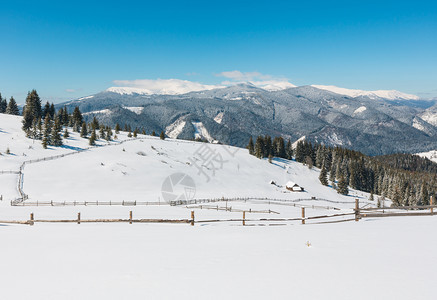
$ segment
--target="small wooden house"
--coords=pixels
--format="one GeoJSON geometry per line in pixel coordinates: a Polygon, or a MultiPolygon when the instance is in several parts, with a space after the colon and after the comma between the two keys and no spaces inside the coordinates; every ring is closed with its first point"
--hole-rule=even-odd
{"type": "Polygon", "coordinates": [[[286,189],[293,192],[303,192],[304,190],[304,188],[295,183],[291,181],[288,181],[286,185],[286,189]]]}

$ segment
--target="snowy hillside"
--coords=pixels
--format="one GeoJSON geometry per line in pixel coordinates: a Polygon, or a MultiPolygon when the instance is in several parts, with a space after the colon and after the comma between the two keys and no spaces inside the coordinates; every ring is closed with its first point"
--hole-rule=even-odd
{"type": "Polygon", "coordinates": [[[437,163],[437,150],[432,150],[434,151],[425,152],[416,154],[422,157],[425,157],[437,163]]]}
{"type": "MultiPolygon", "coordinates": [[[[379,299],[432,299],[435,292],[432,288],[437,240],[429,237],[429,229],[437,225],[437,217],[368,218],[355,222],[352,217],[355,198],[359,198],[361,207],[375,207],[375,201],[369,201],[366,193],[351,191],[351,196],[339,196],[334,189],[320,185],[318,178],[320,172],[293,161],[275,159],[272,163],[251,156],[246,149],[221,145],[139,135],[130,139],[121,131],[114,142],[97,141],[97,147],[89,147],[87,140],[72,132],[64,146],[43,149],[40,142],[27,139],[21,130],[21,117],[0,114],[0,194],[0,239],[3,245],[1,252],[4,259],[0,276],[2,298],[8,299],[176,299],[278,299],[292,297],[320,299],[370,299],[377,294],[379,299]],[[101,223],[43,223],[36,220],[74,220],[80,211],[82,219],[128,218],[131,210],[134,218],[186,219],[195,211],[196,224],[101,223]],[[325,224],[325,219],[308,219],[304,226],[299,219],[291,222],[279,221],[289,218],[300,218],[303,207],[307,217],[339,214],[335,224],[325,224]],[[218,198],[230,201],[170,206],[168,200],[218,198]],[[23,202],[31,206],[11,206],[11,200],[19,196],[16,181],[23,179],[23,190],[30,197],[23,202]],[[95,205],[96,201],[156,202],[150,205],[95,205]],[[28,220],[31,212],[37,222],[32,226],[5,223],[12,220],[28,220]],[[304,192],[289,192],[284,185],[291,181],[304,188],[304,192]],[[17,171],[25,163],[22,176],[1,171],[17,171]],[[244,227],[241,222],[243,211],[247,219],[244,227]],[[65,154],[55,159],[36,160],[65,154]],[[208,222],[211,220],[232,220],[227,222],[208,222]],[[55,205],[34,206],[45,202],[55,205]],[[239,200],[231,200],[236,197],[245,197],[239,200]],[[261,221],[274,218],[278,221],[261,221]]],[[[207,135],[197,123],[199,134],[207,135]]],[[[170,131],[178,131],[178,123],[170,131]]]]}

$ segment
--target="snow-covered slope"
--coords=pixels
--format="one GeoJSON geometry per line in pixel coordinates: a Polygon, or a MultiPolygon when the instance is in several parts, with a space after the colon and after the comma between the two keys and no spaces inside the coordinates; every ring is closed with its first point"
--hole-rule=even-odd
{"type": "Polygon", "coordinates": [[[422,157],[425,157],[437,163],[437,150],[432,150],[432,151],[420,153],[416,154],[422,157]]]}
{"type": "Polygon", "coordinates": [[[418,96],[404,93],[394,90],[385,90],[367,91],[355,89],[348,89],[335,86],[331,85],[312,85],[313,87],[333,92],[335,93],[352,97],[366,96],[372,99],[376,99],[381,98],[393,100],[418,100],[419,98],[418,96]]]}
{"type": "Polygon", "coordinates": [[[2,299],[143,299],[226,299],[230,298],[275,299],[294,297],[313,299],[350,299],[353,294],[356,299],[370,299],[376,295],[383,299],[434,299],[434,265],[437,240],[429,237],[429,229],[436,226],[436,216],[370,219],[326,225],[316,219],[307,221],[306,225],[300,225],[300,221],[264,224],[252,220],[262,218],[300,218],[302,208],[284,204],[306,205],[307,217],[345,212],[352,213],[355,198],[359,198],[363,206],[375,206],[368,199],[368,194],[352,191],[354,196],[340,196],[333,189],[321,185],[318,180],[319,170],[308,168],[294,161],[274,160],[271,164],[248,154],[247,150],[221,145],[152,137],[139,135],[138,139],[128,138],[122,131],[115,142],[98,141],[98,147],[88,148],[87,140],[72,132],[65,146],[43,149],[40,142],[25,138],[21,128],[21,117],[0,114],[0,171],[17,170],[23,161],[61,154],[76,153],[62,158],[26,164],[23,173],[24,189],[29,195],[28,201],[52,201],[70,204],[66,206],[10,206],[9,199],[16,197],[17,174],[0,174],[0,192],[3,196],[0,206],[0,220],[27,220],[32,212],[36,220],[53,219],[74,220],[80,211],[82,219],[127,218],[131,210],[134,218],[159,218],[186,219],[195,210],[196,226],[185,224],[107,223],[37,223],[33,226],[0,224],[1,253],[3,258],[0,276],[2,299]],[[215,202],[214,204],[169,206],[165,203],[162,192],[164,181],[176,173],[184,173],[195,181],[195,198],[246,197],[250,196],[276,198],[290,201],[274,205],[266,201],[215,202]],[[111,201],[161,201],[163,205],[133,206],[73,206],[72,201],[111,201]],[[196,221],[216,219],[240,219],[244,209],[247,220],[246,227],[239,222],[201,223],[196,221]],[[291,180],[306,188],[304,193],[287,192],[283,185],[291,180]],[[371,280],[371,288],[361,288],[371,280]],[[418,252],[421,260],[432,263],[418,263],[418,252]],[[203,163],[205,157],[214,158],[203,163]],[[301,201],[311,197],[319,199],[301,201]],[[8,146],[11,154],[5,153],[8,146]]]}

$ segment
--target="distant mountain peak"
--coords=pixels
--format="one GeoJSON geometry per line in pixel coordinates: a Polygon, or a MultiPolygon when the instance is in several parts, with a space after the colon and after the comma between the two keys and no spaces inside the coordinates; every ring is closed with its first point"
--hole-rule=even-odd
{"type": "Polygon", "coordinates": [[[374,99],[382,98],[392,100],[419,100],[419,97],[415,95],[403,93],[395,90],[384,90],[368,91],[353,89],[348,89],[335,86],[331,85],[311,85],[316,88],[333,92],[341,95],[345,95],[350,97],[354,97],[365,96],[374,99]]]}

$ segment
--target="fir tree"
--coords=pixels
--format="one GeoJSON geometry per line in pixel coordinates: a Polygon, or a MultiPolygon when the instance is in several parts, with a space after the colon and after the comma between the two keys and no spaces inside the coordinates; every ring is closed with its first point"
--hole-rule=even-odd
{"type": "Polygon", "coordinates": [[[119,133],[121,129],[120,130],[120,125],[117,123],[116,122],[115,129],[115,133],[118,134],[119,134],[119,133]]]}
{"type": "MultiPolygon", "coordinates": [[[[56,146],[60,146],[63,144],[61,135],[60,134],[61,130],[61,126],[60,125],[59,120],[56,119],[52,127],[50,139],[51,139],[51,145],[56,146]]],[[[46,117],[47,119],[47,116],[46,117]]]]}
{"type": "Polygon", "coordinates": [[[97,143],[95,143],[97,138],[96,135],[96,131],[94,130],[93,129],[90,137],[89,140],[89,145],[93,146],[97,143]]]}
{"type": "Polygon", "coordinates": [[[51,121],[49,116],[47,116],[44,120],[43,134],[42,143],[44,149],[47,149],[47,146],[50,145],[51,141],[50,139],[51,127],[51,121]]]}
{"type": "Polygon", "coordinates": [[[291,160],[293,155],[293,151],[292,144],[290,139],[289,138],[286,146],[286,158],[289,160],[291,160]]]}
{"type": "Polygon", "coordinates": [[[260,159],[264,157],[264,139],[260,136],[258,136],[255,143],[254,152],[255,156],[260,159]]]}
{"type": "Polygon", "coordinates": [[[156,135],[155,131],[152,131],[151,136],[156,136],[156,135]]]}
{"type": "Polygon", "coordinates": [[[165,139],[165,135],[163,131],[161,131],[160,135],[160,139],[163,140],[165,139]]]}
{"type": "Polygon", "coordinates": [[[83,118],[78,106],[76,106],[73,112],[72,118],[73,124],[73,131],[78,132],[79,132],[81,126],[83,122],[83,118]]]}
{"type": "Polygon", "coordinates": [[[254,155],[254,146],[252,136],[251,136],[249,140],[249,142],[247,146],[248,151],[249,149],[249,154],[252,155],[254,155]]]}
{"type": "Polygon", "coordinates": [[[55,108],[53,103],[51,103],[50,107],[48,112],[49,112],[51,119],[54,119],[55,115],[55,108]]]}
{"type": "Polygon", "coordinates": [[[337,189],[337,193],[344,195],[348,195],[349,191],[347,181],[345,177],[346,176],[341,175],[341,176],[338,182],[337,189]]]}
{"type": "Polygon", "coordinates": [[[69,133],[67,128],[65,128],[63,136],[64,138],[68,138],[69,137],[69,133]]]}
{"type": "Polygon", "coordinates": [[[37,90],[31,90],[33,91],[29,92],[26,98],[26,102],[25,106],[23,110],[23,122],[22,120],[23,125],[22,129],[26,132],[28,132],[33,123],[33,119],[41,117],[42,113],[41,106],[41,101],[36,91],[37,90]]]}
{"type": "Polygon", "coordinates": [[[1,95],[1,92],[0,95],[0,113],[5,113],[7,108],[7,103],[6,99],[3,99],[1,95]]]}
{"type": "Polygon", "coordinates": [[[133,137],[136,138],[138,133],[138,131],[136,127],[135,130],[133,132],[133,137]]]}
{"type": "Polygon", "coordinates": [[[19,109],[15,100],[13,97],[11,97],[8,104],[5,112],[8,114],[15,115],[19,115],[19,109]]]}
{"type": "Polygon", "coordinates": [[[319,177],[319,179],[322,185],[328,186],[329,182],[328,184],[327,171],[324,164],[323,164],[319,177]]]}
{"type": "Polygon", "coordinates": [[[108,126],[106,129],[106,139],[107,141],[111,141],[113,133],[111,127],[108,126]]]}
{"type": "Polygon", "coordinates": [[[105,139],[106,137],[105,131],[105,127],[102,125],[100,126],[99,135],[100,139],[105,139]]]}
{"type": "Polygon", "coordinates": [[[42,118],[44,119],[50,112],[50,103],[47,101],[42,111],[42,118]]]}
{"type": "Polygon", "coordinates": [[[80,135],[82,138],[86,138],[88,134],[87,127],[87,126],[86,122],[83,122],[81,128],[80,135]]]}

